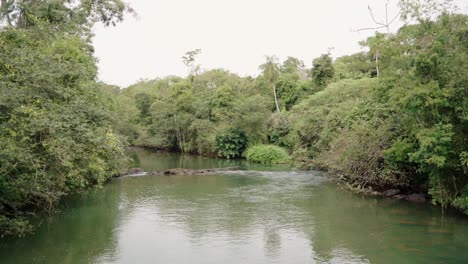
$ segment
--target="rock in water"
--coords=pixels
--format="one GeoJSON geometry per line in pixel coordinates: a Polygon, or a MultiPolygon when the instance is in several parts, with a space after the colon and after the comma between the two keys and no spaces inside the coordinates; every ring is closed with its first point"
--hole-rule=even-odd
{"type": "Polygon", "coordinates": [[[118,177],[131,176],[144,176],[142,175],[151,176],[183,176],[204,175],[208,175],[218,173],[216,172],[226,171],[226,169],[221,169],[217,168],[213,169],[188,169],[180,168],[168,169],[156,171],[146,172],[142,169],[138,168],[131,168],[133,169],[129,169],[126,173],[116,176],[118,177]]]}
{"type": "Polygon", "coordinates": [[[403,195],[397,194],[399,195],[393,195],[395,196],[391,197],[399,200],[403,200],[408,198],[407,195],[403,195]]]}
{"type": "Polygon", "coordinates": [[[218,171],[220,171],[223,169],[194,169],[196,170],[192,169],[174,168],[176,169],[170,169],[159,171],[153,171],[147,174],[150,175],[156,176],[165,175],[167,176],[176,175],[188,176],[195,175],[212,174],[218,171]]]}
{"type": "Polygon", "coordinates": [[[408,195],[407,199],[408,201],[417,202],[423,203],[427,201],[426,195],[424,194],[410,194],[412,195],[408,195]]]}
{"type": "Polygon", "coordinates": [[[383,194],[385,195],[383,196],[390,197],[400,193],[400,190],[398,189],[389,189],[391,190],[386,190],[383,194]]]}

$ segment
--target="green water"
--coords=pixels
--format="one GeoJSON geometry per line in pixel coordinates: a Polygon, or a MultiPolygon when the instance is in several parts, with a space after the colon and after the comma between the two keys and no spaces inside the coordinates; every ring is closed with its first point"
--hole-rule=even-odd
{"type": "Polygon", "coordinates": [[[290,171],[291,169],[289,165],[270,165],[270,166],[259,164],[246,162],[245,160],[236,159],[232,160],[222,159],[217,159],[203,156],[189,155],[182,155],[173,153],[161,152],[154,152],[138,149],[132,150],[127,153],[133,161],[133,166],[135,167],[142,168],[147,171],[161,170],[173,168],[201,169],[212,168],[232,168],[238,170],[250,170],[261,171],[265,170],[272,171],[290,171]]]}
{"type": "Polygon", "coordinates": [[[172,263],[176,264],[183,263],[345,263],[468,263],[468,219],[455,214],[442,216],[437,207],[385,199],[365,198],[338,190],[318,172],[280,172],[285,168],[252,166],[240,161],[226,161],[169,154],[156,154],[137,150],[133,154],[137,166],[150,170],[172,167],[200,168],[205,167],[236,167],[254,169],[259,171],[230,171],[219,175],[197,176],[161,176],[129,177],[115,180],[103,188],[91,192],[83,197],[70,198],[65,201],[61,213],[44,221],[37,233],[26,238],[0,241],[0,263],[172,263]]]}

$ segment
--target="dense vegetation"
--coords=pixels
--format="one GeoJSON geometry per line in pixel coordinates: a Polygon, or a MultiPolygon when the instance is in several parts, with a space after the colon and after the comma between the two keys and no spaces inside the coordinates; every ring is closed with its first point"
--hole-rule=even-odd
{"type": "MultiPolygon", "coordinates": [[[[100,20],[109,25],[118,22],[128,7],[119,1],[64,1],[1,1],[0,62],[0,227],[2,235],[23,233],[29,229],[28,217],[39,212],[53,212],[58,201],[65,195],[100,185],[119,171],[125,160],[123,152],[126,143],[137,146],[232,158],[246,157],[261,162],[280,162],[287,158],[286,149],[297,165],[306,168],[321,168],[333,172],[353,187],[378,189],[399,188],[407,191],[428,193],[434,202],[444,207],[453,206],[468,213],[468,149],[466,140],[468,115],[468,15],[444,13],[437,18],[418,16],[415,23],[409,23],[393,34],[378,34],[361,43],[368,51],[334,59],[327,53],[314,60],[309,70],[301,60],[290,57],[280,64],[275,57],[267,57],[258,77],[242,77],[221,69],[201,71],[195,60],[200,50],[188,52],[182,59],[191,72],[186,78],[172,77],[143,81],[124,89],[96,82],[96,64],[90,43],[90,29],[93,23],[100,20]]],[[[404,17],[415,16],[414,10],[404,10],[404,17]]]]}
{"type": "Polygon", "coordinates": [[[0,10],[3,26],[0,32],[0,228],[0,236],[15,234],[22,234],[32,229],[27,218],[38,212],[53,212],[59,199],[66,194],[78,192],[103,183],[119,170],[125,158],[122,137],[113,131],[115,115],[104,106],[105,97],[95,80],[97,69],[89,39],[89,28],[97,17],[106,23],[113,23],[118,20],[125,7],[114,9],[119,2],[109,2],[81,1],[72,6],[63,1],[2,1],[0,10]]]}
{"type": "Polygon", "coordinates": [[[418,22],[406,25],[393,34],[378,34],[361,43],[368,50],[333,60],[328,53],[316,58],[311,69],[305,68],[304,63],[296,58],[289,58],[280,64],[274,57],[267,57],[265,63],[259,67],[263,74],[255,78],[238,76],[220,69],[199,72],[195,57],[200,51],[188,53],[186,57],[191,59],[189,64],[191,75],[186,78],[171,77],[140,82],[120,91],[116,88],[106,87],[115,95],[112,102],[127,122],[120,122],[118,129],[133,145],[231,158],[243,156],[248,145],[271,144],[288,149],[297,165],[307,168],[321,168],[333,172],[354,188],[372,188],[376,190],[398,188],[408,192],[423,192],[429,194],[433,202],[444,207],[451,205],[468,212],[467,142],[468,54],[468,16],[459,14],[443,14],[436,19],[419,18],[418,22]]]}

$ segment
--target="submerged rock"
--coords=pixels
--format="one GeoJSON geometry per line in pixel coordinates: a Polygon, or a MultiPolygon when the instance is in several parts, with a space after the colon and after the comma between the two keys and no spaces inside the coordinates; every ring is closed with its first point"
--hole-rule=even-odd
{"type": "Polygon", "coordinates": [[[144,173],[144,170],[140,168],[131,168],[125,173],[126,175],[137,174],[144,173]]]}
{"type": "Polygon", "coordinates": [[[200,169],[196,170],[192,169],[174,168],[176,169],[170,169],[158,171],[153,171],[148,173],[147,175],[159,176],[166,175],[164,176],[179,175],[185,176],[194,175],[199,175],[210,174],[217,173],[215,172],[222,170],[220,169],[200,169]]]}
{"type": "Polygon", "coordinates": [[[409,197],[406,195],[402,195],[398,194],[391,197],[395,199],[402,200],[406,199],[409,197]]]}
{"type": "Polygon", "coordinates": [[[133,168],[131,169],[130,169],[125,173],[116,176],[116,177],[137,176],[144,176],[148,175],[153,176],[166,176],[179,175],[183,176],[200,175],[205,175],[214,174],[221,171],[225,171],[229,169],[228,168],[222,169],[188,169],[180,168],[168,169],[156,171],[146,172],[142,169],[138,168],[133,168]]]}
{"type": "Polygon", "coordinates": [[[384,196],[389,197],[399,194],[401,191],[398,189],[392,189],[384,191],[384,196]]]}
{"type": "Polygon", "coordinates": [[[215,171],[211,169],[196,170],[182,169],[170,169],[172,170],[168,170],[164,171],[164,175],[196,175],[213,173],[215,171]]]}
{"type": "Polygon", "coordinates": [[[417,193],[409,195],[408,194],[407,199],[408,201],[417,202],[423,203],[427,201],[427,199],[426,195],[421,193],[419,194],[415,194],[417,193]]]}
{"type": "Polygon", "coordinates": [[[131,168],[126,171],[127,172],[120,173],[116,175],[112,176],[116,178],[127,176],[137,176],[145,174],[145,171],[143,169],[139,168],[131,168]]]}

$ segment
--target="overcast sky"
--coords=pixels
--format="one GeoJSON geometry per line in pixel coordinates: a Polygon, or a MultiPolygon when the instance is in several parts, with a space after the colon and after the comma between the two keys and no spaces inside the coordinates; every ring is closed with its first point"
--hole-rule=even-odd
{"type": "MultiPolygon", "coordinates": [[[[384,19],[386,0],[128,0],[138,14],[137,18],[129,16],[126,20],[115,27],[96,26],[94,42],[95,54],[99,61],[99,80],[124,87],[134,83],[141,79],[149,79],[171,75],[186,76],[187,70],[181,59],[185,52],[199,48],[203,51],[198,60],[203,69],[222,68],[241,75],[258,75],[258,66],[265,60],[265,55],[276,55],[281,61],[290,56],[296,57],[304,61],[307,67],[311,66],[312,60],[332,48],[331,53],[335,57],[360,51],[359,41],[371,35],[373,31],[354,32],[358,28],[373,26],[372,20],[367,9],[367,5],[372,6],[377,19],[384,19]]],[[[389,17],[397,13],[396,0],[390,0],[389,17]]],[[[394,32],[398,27],[397,23],[393,28],[394,32]]],[[[466,0],[462,8],[467,8],[466,0]]]]}

